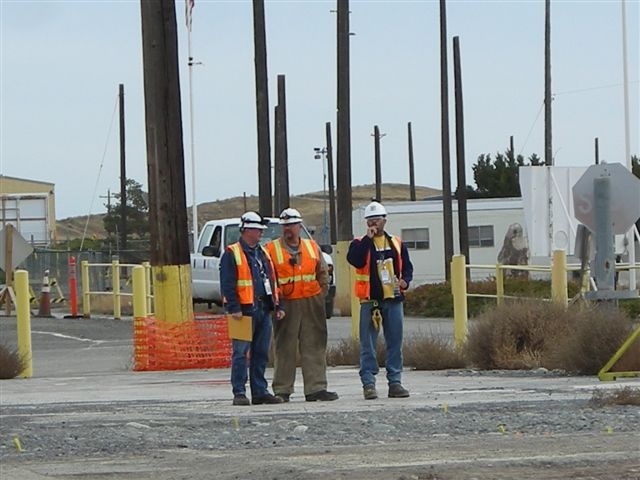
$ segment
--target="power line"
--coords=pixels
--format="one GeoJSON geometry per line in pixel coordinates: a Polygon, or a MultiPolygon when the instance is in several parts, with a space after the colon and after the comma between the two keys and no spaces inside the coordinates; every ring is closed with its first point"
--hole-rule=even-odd
{"type": "Polygon", "coordinates": [[[105,143],[96,181],[92,195],[91,199],[92,198],[83,233],[80,246],[80,250],[81,252],[86,236],[86,234],[91,215],[92,210],[96,196],[97,191],[99,182],[105,159],[114,122],[116,112],[118,107],[119,99],[120,98],[116,97],[114,108],[105,143]]]}
{"type": "Polygon", "coordinates": [[[543,101],[532,125],[518,154],[519,155],[521,155],[524,150],[525,147],[538,119],[543,109],[544,105],[544,101],[543,101]]]}
{"type": "MultiPolygon", "coordinates": [[[[596,90],[612,88],[616,87],[623,86],[623,83],[616,83],[618,84],[613,84],[591,87],[581,89],[571,90],[555,93],[553,94],[554,96],[561,95],[579,93],[596,90]]],[[[640,81],[629,82],[635,84],[640,83],[640,81]]]]}

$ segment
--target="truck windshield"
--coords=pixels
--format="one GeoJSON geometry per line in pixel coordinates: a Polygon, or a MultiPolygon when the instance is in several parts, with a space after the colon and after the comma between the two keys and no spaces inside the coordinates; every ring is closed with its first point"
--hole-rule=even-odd
{"type": "MultiPolygon", "coordinates": [[[[264,244],[281,236],[282,229],[277,220],[273,220],[268,224],[268,228],[264,230],[263,235],[261,240],[261,244],[264,244]]],[[[228,224],[225,229],[225,240],[224,245],[229,245],[237,242],[240,236],[239,228],[239,224],[228,224]]],[[[312,238],[303,223],[303,225],[300,234],[301,237],[307,239],[312,238]]]]}

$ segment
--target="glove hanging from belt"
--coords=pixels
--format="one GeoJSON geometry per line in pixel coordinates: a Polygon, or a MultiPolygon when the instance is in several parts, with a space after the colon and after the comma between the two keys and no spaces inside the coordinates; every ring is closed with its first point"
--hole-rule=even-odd
{"type": "Polygon", "coordinates": [[[379,307],[379,303],[375,300],[372,305],[371,316],[372,321],[373,325],[376,330],[379,330],[382,323],[383,318],[379,307]]]}

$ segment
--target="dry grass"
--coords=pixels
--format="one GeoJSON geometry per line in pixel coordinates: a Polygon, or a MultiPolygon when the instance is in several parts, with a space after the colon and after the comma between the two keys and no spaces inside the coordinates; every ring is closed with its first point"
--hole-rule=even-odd
{"type": "MultiPolygon", "coordinates": [[[[462,368],[466,365],[464,358],[448,341],[425,335],[414,335],[404,339],[403,349],[404,366],[418,370],[437,370],[455,368],[462,368]]],[[[329,347],[327,351],[327,362],[328,366],[345,365],[359,365],[359,341],[352,339],[343,339],[335,346],[329,347]]],[[[386,344],[381,338],[376,346],[377,357],[380,367],[384,366],[386,355],[386,344]]]]}
{"type": "Polygon", "coordinates": [[[26,369],[26,362],[16,349],[11,349],[4,345],[0,344],[0,379],[11,379],[16,377],[26,369]]]}
{"type": "MultiPolygon", "coordinates": [[[[629,318],[618,311],[584,307],[576,305],[567,309],[543,302],[510,302],[505,305],[488,310],[472,321],[465,351],[471,364],[481,369],[530,369],[540,367],[565,370],[572,373],[590,375],[595,374],[607,362],[633,330],[633,324],[629,318]]],[[[613,370],[640,371],[640,356],[628,352],[618,363],[613,370]]],[[[640,346],[636,344],[632,350],[637,352],[640,346]]]]}
{"type": "MultiPolygon", "coordinates": [[[[548,350],[546,361],[548,368],[560,368],[573,373],[584,374],[596,374],[616,352],[633,330],[633,326],[628,317],[616,310],[606,310],[595,308],[570,309],[565,315],[571,328],[566,334],[555,339],[554,343],[548,350]]],[[[629,350],[624,358],[628,370],[640,370],[640,355],[635,355],[635,361],[629,350]]],[[[612,371],[619,371],[626,366],[619,361],[612,371]]],[[[633,350],[639,352],[640,342],[635,342],[633,350]]]]}
{"type": "Polygon", "coordinates": [[[359,365],[359,342],[355,339],[343,339],[335,346],[329,346],[327,350],[326,359],[328,366],[349,365],[359,365]]]}
{"type": "Polygon", "coordinates": [[[628,387],[619,388],[611,391],[598,390],[594,391],[591,399],[590,400],[590,404],[594,407],[602,407],[610,405],[627,405],[640,406],[640,389],[626,386],[628,387]]]}
{"type": "Polygon", "coordinates": [[[404,364],[416,370],[438,370],[462,368],[466,367],[466,362],[462,352],[459,352],[449,341],[436,337],[421,335],[415,335],[410,337],[404,342],[403,349],[404,364]]]}

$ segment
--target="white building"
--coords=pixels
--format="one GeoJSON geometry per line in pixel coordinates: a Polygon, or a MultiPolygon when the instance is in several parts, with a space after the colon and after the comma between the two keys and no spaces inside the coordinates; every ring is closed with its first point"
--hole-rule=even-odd
{"type": "MultiPolygon", "coordinates": [[[[574,256],[577,229],[579,224],[574,215],[572,188],[588,167],[528,167],[520,167],[520,185],[523,198],[467,199],[469,248],[469,257],[465,263],[473,265],[494,265],[498,263],[498,256],[506,240],[507,234],[512,238],[511,225],[518,224],[528,251],[528,263],[534,265],[549,265],[554,250],[565,250],[569,264],[579,264],[580,260],[574,256]]],[[[386,231],[399,236],[408,247],[414,268],[414,285],[445,281],[444,248],[443,203],[441,197],[423,201],[383,203],[388,213],[386,231]]],[[[353,211],[353,231],[356,236],[365,234],[364,203],[353,211]]],[[[615,239],[615,252],[623,263],[629,261],[629,248],[624,235],[617,235],[615,239]]],[[[454,254],[459,254],[458,201],[452,200],[454,254]]],[[[484,269],[471,269],[471,279],[481,279],[496,275],[495,271],[484,269]]],[[[620,285],[629,285],[629,273],[620,273],[620,285]]],[[[640,258],[640,242],[635,241],[635,259],[640,258]]],[[[533,277],[547,277],[545,273],[533,277]]]]}

